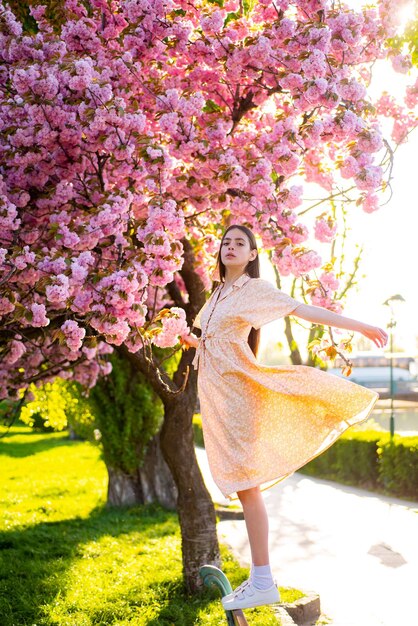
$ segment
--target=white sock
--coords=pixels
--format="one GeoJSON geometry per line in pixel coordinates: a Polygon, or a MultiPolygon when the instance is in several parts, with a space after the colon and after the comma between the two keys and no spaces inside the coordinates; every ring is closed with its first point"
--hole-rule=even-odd
{"type": "Polygon", "coordinates": [[[262,590],[266,590],[274,584],[271,568],[269,564],[261,566],[256,566],[252,563],[251,570],[250,579],[256,589],[262,590]]]}

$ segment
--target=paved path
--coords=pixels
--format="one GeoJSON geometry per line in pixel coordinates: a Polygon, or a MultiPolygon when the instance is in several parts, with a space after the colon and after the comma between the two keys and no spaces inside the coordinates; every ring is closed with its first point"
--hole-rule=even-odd
{"type": "MultiPolygon", "coordinates": [[[[270,543],[272,567],[280,584],[318,592],[321,597],[322,611],[331,619],[334,626],[418,626],[418,504],[376,495],[366,491],[296,474],[264,493],[270,520],[270,543]]],[[[249,565],[249,548],[243,521],[221,521],[218,526],[220,539],[228,543],[242,564],[249,565]]],[[[225,503],[225,499],[211,480],[204,451],[198,450],[199,463],[214,501],[225,503]]]]}

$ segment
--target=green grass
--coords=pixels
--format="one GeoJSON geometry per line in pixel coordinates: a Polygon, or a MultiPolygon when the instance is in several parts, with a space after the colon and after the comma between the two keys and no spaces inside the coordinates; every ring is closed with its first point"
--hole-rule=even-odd
{"type": "MultiPolygon", "coordinates": [[[[176,626],[217,626],[226,623],[217,590],[206,590],[201,596],[188,596],[184,591],[181,572],[180,534],[176,515],[156,506],[109,509],[105,507],[107,476],[98,448],[88,443],[69,441],[65,433],[35,434],[25,427],[14,427],[0,442],[0,604],[1,626],[91,626],[95,625],[176,626]]],[[[223,548],[223,568],[234,587],[248,576],[248,570],[239,567],[230,554],[223,548]]],[[[248,611],[251,626],[277,626],[277,621],[268,606],[248,611]]],[[[281,590],[283,601],[292,601],[293,590],[281,590]]]]}

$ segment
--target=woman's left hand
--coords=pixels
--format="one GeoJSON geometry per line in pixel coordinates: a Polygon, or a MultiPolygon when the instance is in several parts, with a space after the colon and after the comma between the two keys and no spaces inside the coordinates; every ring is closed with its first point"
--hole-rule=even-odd
{"type": "Polygon", "coordinates": [[[363,324],[361,329],[358,330],[366,337],[375,343],[376,346],[380,347],[384,347],[387,343],[388,339],[388,335],[385,330],[378,327],[371,326],[366,324],[363,324]]]}
{"type": "Polygon", "coordinates": [[[180,338],[180,342],[182,346],[188,348],[192,347],[196,348],[199,344],[199,338],[198,338],[192,333],[187,336],[184,336],[180,338]]]}

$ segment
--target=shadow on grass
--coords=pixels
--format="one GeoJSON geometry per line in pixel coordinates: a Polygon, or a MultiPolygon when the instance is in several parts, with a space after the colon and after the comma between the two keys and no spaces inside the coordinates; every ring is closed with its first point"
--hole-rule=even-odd
{"type": "MultiPolygon", "coordinates": [[[[48,616],[53,605],[59,598],[61,615],[68,619],[74,617],[74,626],[77,624],[77,614],[84,617],[82,623],[107,624],[117,624],[132,613],[132,622],[137,624],[138,612],[152,611],[151,619],[144,623],[154,626],[188,626],[196,623],[196,613],[215,596],[210,591],[199,598],[189,597],[185,594],[177,562],[173,573],[171,556],[167,553],[167,561],[162,566],[161,555],[156,552],[155,570],[166,568],[167,576],[154,585],[152,575],[142,578],[140,568],[141,550],[152,550],[162,538],[176,535],[178,531],[177,515],[156,506],[148,506],[119,509],[97,508],[88,519],[73,519],[0,532],[0,611],[2,626],[59,624],[65,622],[48,616]],[[86,620],[82,608],[71,599],[62,607],[67,593],[74,591],[76,585],[65,576],[77,561],[85,567],[87,559],[91,559],[91,574],[82,573],[84,577],[76,584],[82,584],[82,595],[93,595],[93,605],[86,620]],[[138,555],[138,570],[128,588],[114,586],[112,577],[117,581],[118,572],[123,570],[123,534],[140,533],[128,539],[131,545],[129,555],[130,562],[138,555]],[[106,536],[121,539],[120,555],[117,542],[112,542],[112,553],[99,565],[102,550],[109,552],[109,547],[94,546],[94,542],[106,536]],[[105,576],[109,585],[109,597],[94,600],[95,589],[100,588],[100,575],[105,576]],[[95,563],[101,572],[95,582],[95,563]],[[147,605],[147,597],[152,598],[147,605]],[[133,614],[136,610],[136,620],[133,614]]],[[[181,562],[180,545],[176,557],[181,562]]]]}
{"type": "MultiPolygon", "coordinates": [[[[73,446],[84,442],[74,441],[69,439],[68,435],[64,434],[56,438],[52,438],[46,433],[45,436],[35,441],[29,440],[24,442],[4,441],[0,440],[0,454],[17,458],[22,458],[46,451],[56,447],[69,446],[73,446]]],[[[18,433],[22,435],[27,433],[18,433]]],[[[32,433],[36,435],[40,433],[32,433]]],[[[9,438],[12,435],[8,435],[9,438]]]]}

